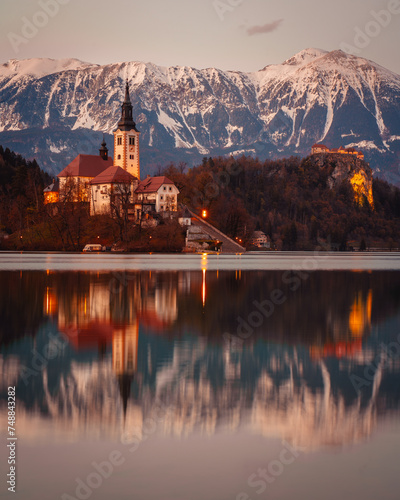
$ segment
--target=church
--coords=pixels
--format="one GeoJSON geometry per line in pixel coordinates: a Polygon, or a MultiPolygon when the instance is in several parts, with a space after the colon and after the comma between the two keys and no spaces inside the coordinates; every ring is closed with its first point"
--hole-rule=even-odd
{"type": "Polygon", "coordinates": [[[121,106],[121,117],[114,132],[114,158],[109,157],[107,145],[103,139],[98,155],[92,155],[80,154],[58,174],[58,183],[54,182],[44,190],[45,204],[57,202],[89,203],[90,215],[108,214],[113,217],[119,216],[123,210],[130,220],[137,222],[144,218],[148,219],[157,214],[164,216],[177,211],[178,207],[177,197],[180,191],[171,180],[164,176],[150,177],[140,180],[140,155],[139,151],[140,133],[137,129],[132,114],[133,107],[130,98],[128,81],[126,81],[124,101],[121,106]]]}

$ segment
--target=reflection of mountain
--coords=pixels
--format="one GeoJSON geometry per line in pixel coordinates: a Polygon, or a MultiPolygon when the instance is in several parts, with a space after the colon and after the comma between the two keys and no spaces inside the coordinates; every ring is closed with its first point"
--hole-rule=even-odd
{"type": "Polygon", "coordinates": [[[43,302],[45,294],[47,278],[46,274],[42,272],[15,272],[1,271],[0,294],[0,345],[7,344],[18,338],[26,336],[34,336],[40,326],[46,319],[43,312],[43,302]]]}
{"type": "MultiPolygon", "coordinates": [[[[133,353],[133,363],[129,372],[129,356],[117,356],[121,346],[113,350],[113,357],[87,363],[72,362],[69,371],[60,378],[56,388],[52,387],[49,371],[45,370],[40,378],[43,384],[43,401],[28,411],[20,404],[20,431],[27,434],[40,432],[44,424],[53,426],[56,434],[78,438],[82,435],[108,436],[118,440],[122,433],[134,432],[140,436],[145,433],[147,418],[163,416],[157,425],[157,433],[184,436],[199,432],[212,433],[245,429],[267,436],[277,436],[299,446],[305,446],[310,450],[326,446],[352,444],[366,439],[374,430],[379,422],[379,418],[390,411],[400,410],[400,401],[396,392],[399,370],[394,363],[384,369],[379,365],[370,384],[358,395],[350,381],[349,374],[365,367],[376,356],[372,350],[365,351],[363,359],[338,362],[334,360],[311,362],[307,350],[257,343],[257,347],[234,352],[226,347],[215,347],[199,339],[165,343],[162,350],[159,338],[144,335],[139,344],[137,367],[133,353]],[[126,377],[135,374],[131,391],[122,398],[121,373],[126,377]],[[127,360],[121,372],[116,364],[116,358],[127,360]],[[46,417],[41,421],[38,406],[46,409],[46,417]]],[[[127,340],[122,333],[118,340],[127,340]]]]}

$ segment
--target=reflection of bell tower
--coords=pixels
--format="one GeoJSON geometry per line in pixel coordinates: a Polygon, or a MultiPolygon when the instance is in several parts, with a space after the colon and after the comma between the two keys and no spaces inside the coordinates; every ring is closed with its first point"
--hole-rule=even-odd
{"type": "Polygon", "coordinates": [[[137,322],[128,326],[124,326],[120,328],[115,328],[113,332],[112,345],[112,362],[113,370],[118,380],[123,405],[124,417],[126,416],[127,405],[130,394],[131,386],[135,374],[137,369],[138,341],[139,326],[137,322]]]}

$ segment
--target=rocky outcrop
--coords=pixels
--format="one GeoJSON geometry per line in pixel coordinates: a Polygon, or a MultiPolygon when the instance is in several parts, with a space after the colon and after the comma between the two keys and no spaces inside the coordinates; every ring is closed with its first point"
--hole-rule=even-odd
{"type": "Polygon", "coordinates": [[[335,154],[318,154],[312,155],[312,158],[320,168],[329,165],[333,165],[334,169],[329,178],[328,183],[331,188],[338,185],[345,180],[349,180],[353,188],[355,196],[356,202],[362,205],[367,199],[369,204],[373,209],[374,205],[372,187],[373,177],[371,168],[365,161],[351,155],[335,154]]]}

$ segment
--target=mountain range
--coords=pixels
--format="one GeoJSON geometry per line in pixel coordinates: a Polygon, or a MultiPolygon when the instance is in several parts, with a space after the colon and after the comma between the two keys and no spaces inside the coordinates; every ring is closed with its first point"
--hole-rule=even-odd
{"type": "Polygon", "coordinates": [[[318,49],[306,49],[280,64],[267,66],[256,72],[223,71],[215,68],[199,69],[178,66],[164,67],[142,62],[126,62],[104,65],[91,64],[74,59],[55,60],[45,59],[11,60],[0,66],[0,143],[28,158],[35,158],[49,172],[56,174],[79,153],[96,154],[104,133],[112,156],[112,134],[116,127],[124,94],[124,80],[128,79],[136,124],[140,134],[142,176],[171,161],[186,161],[190,167],[205,156],[253,154],[261,159],[310,154],[311,145],[320,141],[332,148],[343,146],[362,150],[374,173],[394,183],[400,183],[400,76],[371,61],[336,50],[329,52],[318,49]]]}

